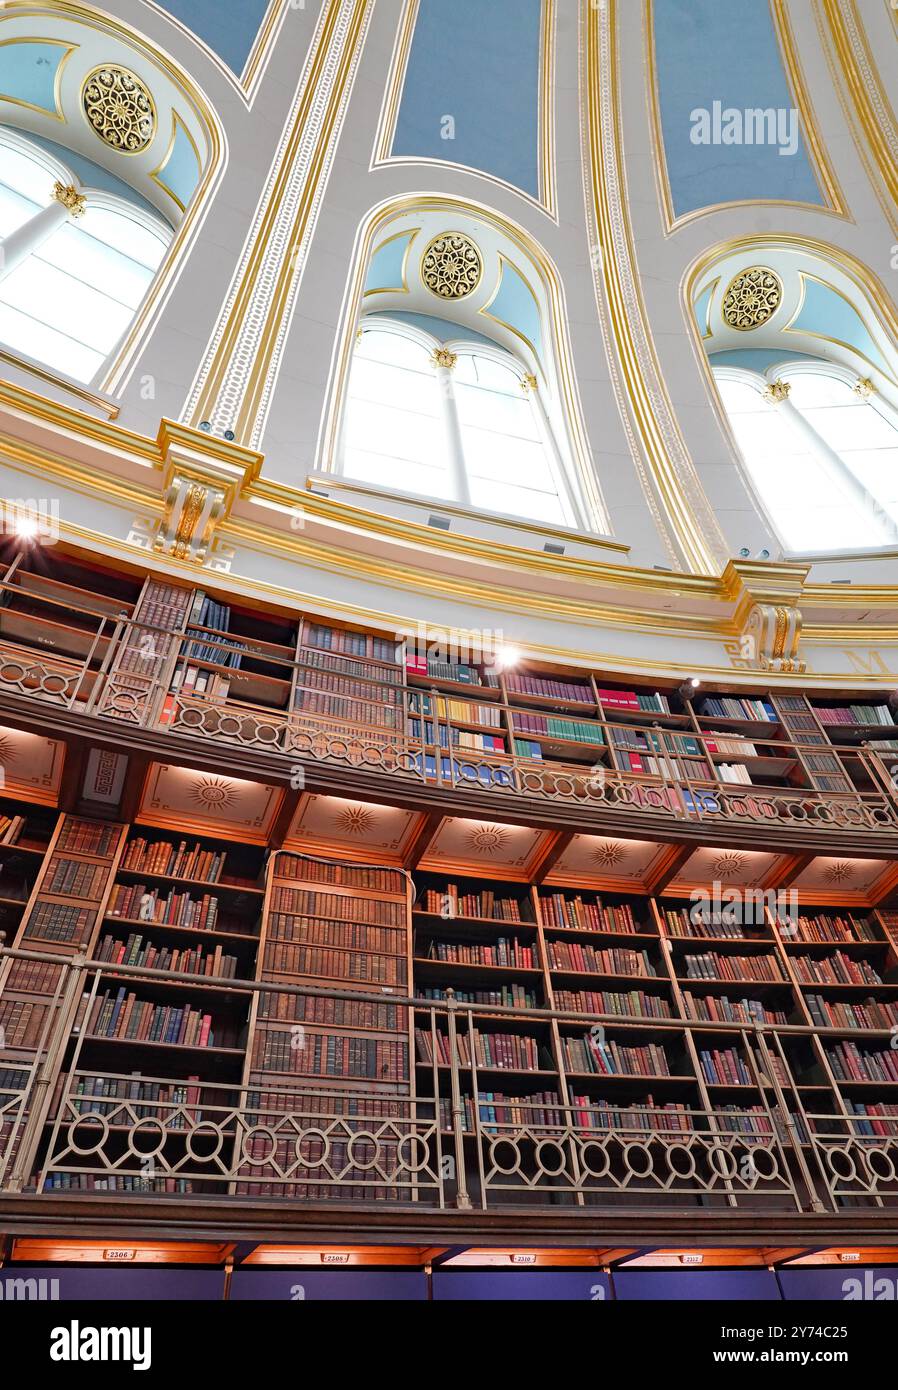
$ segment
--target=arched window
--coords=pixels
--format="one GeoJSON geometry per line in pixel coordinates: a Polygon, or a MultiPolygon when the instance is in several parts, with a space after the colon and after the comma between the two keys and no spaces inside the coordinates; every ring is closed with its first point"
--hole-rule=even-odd
{"type": "Polygon", "coordinates": [[[516,517],[564,525],[578,525],[577,510],[532,378],[522,364],[501,348],[463,341],[444,343],[404,323],[366,321],[353,360],[344,423],[342,469],[345,475],[380,486],[516,517]]]}
{"type": "Polygon", "coordinates": [[[894,544],[898,536],[898,434],[885,418],[823,363],[817,368],[783,366],[769,370],[766,378],[744,369],[716,368],[715,378],[747,471],[757,496],[787,551],[798,553],[873,548],[894,544]]]}
{"type": "Polygon", "coordinates": [[[4,258],[0,262],[0,344],[86,383],[92,380],[130,324],[168,247],[171,230],[143,207],[104,189],[84,189],[64,166],[38,146],[6,131],[0,133],[0,234],[4,258]]]}

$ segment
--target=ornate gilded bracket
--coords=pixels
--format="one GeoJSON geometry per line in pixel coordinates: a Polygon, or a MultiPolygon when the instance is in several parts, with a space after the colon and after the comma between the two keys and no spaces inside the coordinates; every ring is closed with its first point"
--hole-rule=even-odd
{"type": "Polygon", "coordinates": [[[806,663],[800,655],[802,620],[800,599],[810,566],[800,564],[737,560],[729,562],[723,576],[723,583],[727,596],[735,600],[734,624],[738,635],[741,656],[749,668],[786,674],[800,674],[806,670],[806,663]]]}
{"type": "Polygon", "coordinates": [[[154,550],[180,560],[204,563],[217,528],[228,516],[234,503],[244,488],[258,476],[264,458],[260,453],[181,424],[163,419],[158,436],[161,459],[164,514],[153,543],[154,550]]]}

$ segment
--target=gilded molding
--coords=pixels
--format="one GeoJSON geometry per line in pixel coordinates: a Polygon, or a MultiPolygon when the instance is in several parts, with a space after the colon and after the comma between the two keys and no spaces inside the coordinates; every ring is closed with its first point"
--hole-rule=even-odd
{"type": "Polygon", "coordinates": [[[263,196],[254,216],[252,229],[212,337],[185,406],[184,418],[195,424],[207,419],[217,432],[231,428],[237,437],[253,446],[261,439],[273,385],[286,337],[292,306],[307,254],[371,12],[371,0],[333,0],[323,9],[263,196]]]}
{"type": "Polygon", "coordinates": [[[54,185],[52,197],[58,202],[65,207],[73,218],[78,218],[83,215],[86,205],[86,198],[83,194],[79,194],[76,188],[72,185],[65,185],[57,180],[54,185]]]}
{"type": "Polygon", "coordinates": [[[855,0],[814,0],[818,28],[825,43],[836,87],[859,155],[885,214],[894,232],[898,233],[898,120],[888,100],[855,0]]]}
{"type": "Polygon", "coordinates": [[[617,37],[619,30],[618,0],[608,0],[599,8],[584,0],[587,46],[586,119],[588,131],[591,205],[598,239],[598,254],[592,257],[597,298],[607,297],[612,329],[626,393],[651,476],[683,556],[690,569],[705,573],[720,569],[727,559],[729,548],[701,486],[674,415],[650,333],[647,311],[641,292],[626,192],[620,123],[620,91],[617,37]]]}
{"type": "Polygon", "coordinates": [[[155,0],[142,0],[198,47],[235,90],[246,107],[250,109],[274,47],[274,43],[289,12],[297,7],[292,0],[271,0],[242,71],[238,76],[220,56],[192,29],[155,0]]]}

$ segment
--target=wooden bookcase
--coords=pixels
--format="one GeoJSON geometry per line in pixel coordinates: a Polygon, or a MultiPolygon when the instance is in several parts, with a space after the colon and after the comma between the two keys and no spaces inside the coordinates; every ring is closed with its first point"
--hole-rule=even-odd
{"type": "MultiPolygon", "coordinates": [[[[350,1152],[344,1119],[362,1129],[368,1120],[407,1116],[409,1108],[392,1104],[390,1097],[413,1098],[409,1010],[390,1003],[389,994],[406,995],[411,982],[410,943],[411,882],[404,872],[387,867],[359,865],[281,851],[272,855],[268,868],[263,927],[256,979],[274,984],[323,986],[346,992],[341,1000],[263,992],[254,996],[244,1079],[252,1108],[259,1107],[259,1124],[277,1124],[278,1117],[290,1111],[312,1117],[324,1132],[336,1131],[325,1156],[323,1142],[311,1145],[305,1182],[280,1182],[273,1163],[248,1165],[236,1189],[241,1194],[298,1198],[391,1199],[402,1194],[352,1161],[365,1158],[366,1146],[357,1144],[350,1152]],[[326,1182],[327,1168],[314,1162],[323,1155],[341,1170],[341,1186],[326,1182]],[[383,1004],[352,1000],[352,991],[383,993],[383,1004]]],[[[273,1159],[284,1170],[294,1166],[289,1134],[276,1142],[273,1159]]],[[[259,1140],[251,1152],[259,1158],[265,1140],[259,1140]]]]}

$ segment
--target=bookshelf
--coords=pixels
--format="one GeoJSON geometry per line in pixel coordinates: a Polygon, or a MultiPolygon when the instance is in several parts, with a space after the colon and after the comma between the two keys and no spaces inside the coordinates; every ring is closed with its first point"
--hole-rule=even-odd
{"type": "MultiPolygon", "coordinates": [[[[291,1111],[317,1117],[322,1130],[349,1112],[359,1129],[368,1120],[406,1114],[401,1107],[391,1107],[389,1097],[412,1097],[409,1010],[390,1003],[389,994],[406,995],[411,980],[410,882],[403,872],[382,866],[366,866],[279,851],[272,855],[268,868],[262,933],[256,979],[274,984],[330,986],[345,992],[342,998],[319,998],[263,992],[253,997],[250,1044],[243,1077],[252,1104],[270,1125],[291,1111]],[[352,991],[382,993],[384,1004],[352,1000],[352,991]],[[339,1097],[351,1090],[351,1102],[339,1097]]],[[[247,1164],[236,1187],[240,1194],[269,1196],[396,1199],[399,1190],[377,1182],[364,1171],[365,1143],[350,1146],[343,1124],[340,1135],[328,1149],[322,1139],[304,1156],[306,1181],[293,1184],[278,1183],[271,1163],[247,1164]],[[327,1183],[324,1159],[348,1171],[349,1186],[327,1183]]],[[[274,1159],[284,1168],[291,1167],[290,1140],[276,1141],[274,1159]]],[[[251,1157],[264,1156],[264,1141],[254,1142],[251,1157]]]]}

